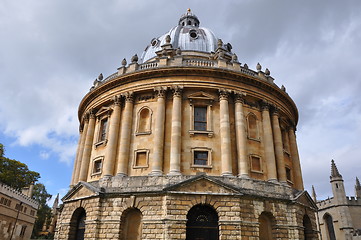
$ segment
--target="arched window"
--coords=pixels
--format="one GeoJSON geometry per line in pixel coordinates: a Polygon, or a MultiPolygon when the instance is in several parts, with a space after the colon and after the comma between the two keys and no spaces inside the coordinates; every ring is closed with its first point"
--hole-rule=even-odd
{"type": "Polygon", "coordinates": [[[323,218],[325,223],[328,239],[329,240],[336,240],[334,229],[332,216],[330,214],[326,213],[323,218]]]}
{"type": "Polygon", "coordinates": [[[86,218],[86,213],[84,209],[80,207],[75,210],[72,216],[70,224],[69,239],[72,240],[84,240],[84,237],[86,226],[85,222],[86,218]]]}
{"type": "Polygon", "coordinates": [[[253,113],[249,114],[247,118],[248,130],[248,137],[251,139],[259,140],[258,127],[257,122],[257,118],[253,113]]]}
{"type": "Polygon", "coordinates": [[[273,224],[274,226],[274,219],[271,213],[263,212],[259,217],[259,239],[262,240],[270,240],[274,239],[273,237],[272,228],[273,224]]]}
{"type": "Polygon", "coordinates": [[[133,208],[131,208],[124,211],[121,221],[121,239],[124,240],[141,240],[142,230],[142,214],[139,209],[133,208]]]}
{"type": "Polygon", "coordinates": [[[211,206],[199,204],[195,206],[190,209],[187,215],[186,232],[186,239],[189,240],[203,239],[212,240],[219,240],[218,218],[218,214],[211,206]]]}
{"type": "Polygon", "coordinates": [[[137,133],[140,134],[150,134],[151,132],[151,118],[152,114],[151,110],[147,107],[142,107],[138,113],[138,124],[137,133]]]}
{"type": "Polygon", "coordinates": [[[306,240],[313,239],[313,233],[312,226],[310,218],[306,215],[304,215],[303,219],[304,235],[304,239],[306,240]]]}

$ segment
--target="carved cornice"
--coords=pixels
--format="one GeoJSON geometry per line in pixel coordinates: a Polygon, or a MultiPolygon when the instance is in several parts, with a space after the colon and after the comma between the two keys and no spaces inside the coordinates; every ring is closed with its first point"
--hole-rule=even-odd
{"type": "MultiPolygon", "coordinates": [[[[152,80],[148,85],[150,89],[151,89],[157,79],[167,77],[169,80],[172,77],[187,76],[188,78],[192,76],[206,78],[217,79],[216,83],[214,80],[208,83],[213,84],[226,85],[230,88],[234,87],[235,88],[242,86],[244,88],[248,95],[253,96],[252,92],[256,93],[257,97],[263,97],[263,92],[278,101],[283,105],[282,110],[291,118],[296,122],[298,121],[298,112],[295,104],[288,94],[283,91],[278,87],[276,85],[252,76],[240,72],[224,69],[201,68],[197,67],[188,66],[186,67],[167,67],[163,68],[149,69],[117,76],[111,80],[99,86],[85,96],[79,106],[78,114],[80,118],[89,105],[99,96],[104,93],[116,88],[127,85],[129,89],[129,83],[145,80],[152,80]],[[259,92],[250,91],[248,94],[248,89],[252,89],[254,88],[259,89],[259,92]]],[[[203,86],[207,84],[207,80],[198,82],[203,86]]],[[[188,84],[185,82],[193,83],[192,80],[182,81],[182,84],[188,84]]],[[[173,83],[169,82],[170,86],[173,83]]],[[[138,86],[135,83],[134,87],[138,86]]]]}

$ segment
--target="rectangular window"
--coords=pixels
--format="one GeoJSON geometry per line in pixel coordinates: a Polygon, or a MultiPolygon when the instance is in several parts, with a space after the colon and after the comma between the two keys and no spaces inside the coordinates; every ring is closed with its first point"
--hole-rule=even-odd
{"type": "Polygon", "coordinates": [[[3,204],[4,202],[4,198],[2,197],[1,196],[0,204],[3,204]]]}
{"type": "Polygon", "coordinates": [[[35,211],[33,210],[31,210],[30,213],[31,216],[34,216],[35,215],[35,211]]]}
{"type": "Polygon", "coordinates": [[[194,130],[199,131],[207,131],[207,107],[194,107],[194,130]]]}
{"type": "Polygon", "coordinates": [[[198,165],[207,166],[208,164],[208,151],[194,151],[194,165],[198,165]]]}
{"type": "Polygon", "coordinates": [[[102,165],[102,159],[97,159],[99,160],[95,160],[93,164],[93,174],[96,174],[101,173],[102,165]]]}
{"type": "Polygon", "coordinates": [[[21,229],[20,235],[22,238],[25,234],[25,233],[27,226],[23,225],[21,229]]]}
{"type": "Polygon", "coordinates": [[[106,139],[107,128],[108,122],[108,118],[105,118],[101,120],[100,124],[99,137],[98,141],[105,141],[106,139]]]}
{"type": "Polygon", "coordinates": [[[251,167],[252,171],[258,172],[262,172],[261,161],[260,157],[255,156],[251,156],[251,167]]]}
{"type": "Polygon", "coordinates": [[[146,160],[146,154],[147,156],[146,152],[138,152],[136,155],[136,166],[145,166],[147,161],[146,160]]]}
{"type": "Polygon", "coordinates": [[[286,177],[288,181],[292,181],[291,174],[291,169],[287,167],[286,168],[286,177]]]}
{"type": "Polygon", "coordinates": [[[147,149],[139,149],[134,152],[134,160],[133,167],[136,168],[147,168],[148,166],[148,162],[149,150],[147,149]]]}

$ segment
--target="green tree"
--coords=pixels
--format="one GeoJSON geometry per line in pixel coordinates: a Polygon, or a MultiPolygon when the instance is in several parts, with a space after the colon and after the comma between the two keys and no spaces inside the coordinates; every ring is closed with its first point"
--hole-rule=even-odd
{"type": "Polygon", "coordinates": [[[40,174],[34,171],[29,170],[27,165],[16,160],[10,159],[4,156],[4,146],[0,143],[0,182],[1,182],[11,187],[20,191],[25,187],[28,187],[32,183],[36,182],[40,178],[40,174]]]}
{"type": "Polygon", "coordinates": [[[34,185],[33,199],[34,198],[39,204],[39,208],[37,214],[37,218],[34,225],[32,236],[32,238],[36,238],[39,237],[39,231],[40,233],[45,222],[45,221],[49,221],[51,217],[52,211],[51,213],[51,208],[47,205],[47,201],[52,197],[46,190],[45,186],[40,183],[38,183],[34,185]]]}
{"type": "Polygon", "coordinates": [[[35,222],[32,234],[33,238],[39,238],[38,234],[42,229],[42,227],[45,221],[50,220],[51,214],[51,208],[47,205],[47,201],[52,197],[47,191],[45,187],[42,183],[34,183],[40,178],[40,174],[34,171],[29,170],[27,165],[16,160],[10,159],[4,156],[5,154],[5,150],[4,146],[0,142],[0,182],[20,191],[25,187],[29,187],[30,184],[34,184],[33,196],[32,198],[36,200],[39,204],[39,207],[37,213],[37,218],[35,222]]]}

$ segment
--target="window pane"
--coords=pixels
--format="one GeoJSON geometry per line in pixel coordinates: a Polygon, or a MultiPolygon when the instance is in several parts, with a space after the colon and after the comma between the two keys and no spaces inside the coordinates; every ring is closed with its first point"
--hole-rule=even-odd
{"type": "Polygon", "coordinates": [[[195,151],[194,154],[194,164],[197,165],[207,165],[208,163],[208,151],[195,151]]]}
{"type": "Polygon", "coordinates": [[[252,170],[257,171],[259,171],[260,173],[261,169],[261,165],[260,158],[255,156],[252,156],[251,158],[251,162],[252,170]]]}
{"type": "Polygon", "coordinates": [[[106,138],[106,134],[108,119],[106,118],[107,119],[103,119],[101,122],[100,132],[99,137],[99,141],[104,141],[106,138]]]}
{"type": "Polygon", "coordinates": [[[205,131],[207,130],[207,108],[205,107],[195,107],[194,110],[194,130],[205,131]]]}

